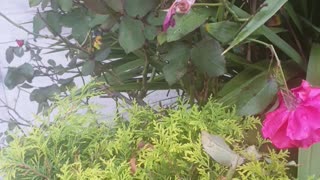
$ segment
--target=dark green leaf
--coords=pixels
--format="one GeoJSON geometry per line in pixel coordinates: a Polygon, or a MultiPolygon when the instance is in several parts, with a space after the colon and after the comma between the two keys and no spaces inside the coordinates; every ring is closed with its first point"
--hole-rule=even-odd
{"type": "Polygon", "coordinates": [[[174,27],[167,30],[167,41],[170,42],[175,41],[180,39],[200,26],[207,20],[209,16],[213,15],[214,13],[212,8],[193,8],[188,14],[175,16],[176,23],[174,27]]]}
{"type": "Polygon", "coordinates": [[[25,83],[20,86],[22,88],[29,89],[33,88],[33,86],[27,83],[25,83]]]}
{"type": "Polygon", "coordinates": [[[109,55],[111,51],[110,48],[103,48],[105,49],[101,49],[96,52],[95,57],[95,61],[102,61],[106,60],[109,55]]]}
{"type": "Polygon", "coordinates": [[[43,102],[42,102],[38,104],[38,107],[37,114],[42,113],[40,112],[46,113],[50,106],[49,105],[47,101],[43,102]]]}
{"type": "Polygon", "coordinates": [[[51,0],[42,0],[41,7],[43,11],[48,5],[49,5],[50,1],[51,0]]]}
{"type": "Polygon", "coordinates": [[[90,10],[98,14],[106,14],[110,13],[109,8],[108,10],[107,4],[103,1],[105,0],[83,0],[85,6],[90,10]]]}
{"type": "Polygon", "coordinates": [[[85,76],[92,75],[95,69],[95,62],[93,61],[86,61],[82,67],[82,68],[81,72],[83,76],[85,76]]]}
{"type": "Polygon", "coordinates": [[[124,5],[125,9],[128,14],[129,15],[133,17],[143,17],[155,7],[159,4],[159,0],[124,0],[124,5]]]}
{"type": "MultiPolygon", "coordinates": [[[[254,81],[262,76],[266,76],[267,72],[266,71],[262,71],[256,68],[253,68],[249,67],[244,70],[228,81],[218,93],[217,95],[218,99],[218,102],[228,106],[232,106],[232,105],[236,104],[238,97],[242,95],[241,94],[242,89],[246,89],[249,88],[250,83],[254,81]]],[[[260,66],[266,68],[267,70],[267,65],[265,66],[260,66]]],[[[265,64],[264,61],[262,64],[265,64]]],[[[257,66],[261,64],[259,63],[259,64],[257,66]]]]}
{"type": "Polygon", "coordinates": [[[23,47],[14,47],[13,49],[15,50],[13,51],[16,56],[18,57],[22,57],[24,55],[24,51],[23,47]]]}
{"type": "Polygon", "coordinates": [[[48,60],[48,64],[54,67],[56,66],[56,62],[54,60],[50,59],[48,60]]]}
{"type": "Polygon", "coordinates": [[[32,7],[39,5],[42,1],[43,0],[29,0],[29,6],[32,7]]]}
{"type": "Polygon", "coordinates": [[[73,82],[74,78],[68,78],[66,79],[59,79],[58,82],[59,84],[63,85],[67,84],[71,82],[73,82]]]}
{"type": "Polygon", "coordinates": [[[61,17],[60,14],[50,11],[51,12],[47,12],[46,19],[47,22],[49,27],[48,28],[56,35],[57,33],[60,34],[62,30],[62,28],[60,20],[61,17]]]}
{"type": "Polygon", "coordinates": [[[144,32],[146,39],[150,40],[150,41],[154,40],[158,33],[158,31],[157,27],[148,25],[146,26],[145,27],[144,32]]]}
{"type": "Polygon", "coordinates": [[[145,41],[143,30],[143,23],[139,20],[133,19],[127,16],[124,16],[122,20],[120,25],[119,40],[120,45],[122,46],[126,53],[129,53],[142,47],[145,41]]]}
{"type": "Polygon", "coordinates": [[[204,73],[207,73],[209,76],[214,77],[222,75],[225,73],[225,60],[223,56],[220,54],[222,53],[220,44],[215,40],[211,39],[213,40],[204,40],[200,42],[192,49],[191,54],[191,60],[200,71],[204,73]]]}
{"type": "Polygon", "coordinates": [[[165,55],[164,60],[168,62],[163,68],[163,72],[166,80],[169,84],[170,85],[172,85],[182,78],[187,71],[187,63],[190,58],[190,48],[186,45],[181,43],[177,43],[169,47],[169,52],[165,55]]]}
{"type": "Polygon", "coordinates": [[[60,65],[54,67],[53,69],[56,74],[61,75],[64,73],[65,73],[66,69],[60,64],[60,65]]]}
{"type": "Polygon", "coordinates": [[[238,23],[227,21],[221,21],[223,22],[219,22],[206,24],[206,31],[216,39],[222,43],[227,43],[231,41],[235,36],[241,27],[242,26],[238,23]]]}
{"type": "Polygon", "coordinates": [[[30,99],[31,101],[35,101],[39,103],[45,102],[49,99],[52,99],[56,94],[60,94],[60,89],[58,85],[55,84],[50,86],[44,87],[42,87],[38,89],[33,90],[30,95],[30,99]]]}
{"type": "Polygon", "coordinates": [[[34,71],[32,65],[28,64],[29,63],[24,63],[24,64],[18,67],[17,68],[13,67],[8,68],[8,71],[5,78],[5,85],[9,88],[7,89],[12,89],[18,85],[19,84],[21,84],[27,80],[27,81],[31,81],[32,80],[34,75],[34,71]]]}
{"type": "Polygon", "coordinates": [[[75,23],[72,29],[72,36],[80,43],[81,43],[85,40],[87,35],[90,30],[90,26],[89,28],[88,24],[84,23],[75,23]]]}
{"type": "Polygon", "coordinates": [[[63,11],[68,12],[72,9],[73,5],[73,0],[57,0],[57,1],[59,5],[63,11]]]}
{"type": "Polygon", "coordinates": [[[165,18],[166,14],[166,12],[162,11],[158,12],[152,12],[147,16],[147,20],[148,24],[155,26],[159,26],[162,25],[163,22],[165,18]]]}
{"type": "Polygon", "coordinates": [[[98,14],[94,16],[89,18],[91,19],[88,20],[88,26],[92,28],[103,23],[107,20],[109,16],[105,15],[101,15],[98,14]]]}
{"type": "MultiPolygon", "coordinates": [[[[36,14],[33,19],[33,33],[38,34],[39,34],[40,31],[46,27],[46,25],[42,19],[41,19],[39,14],[36,14]]],[[[42,17],[46,19],[46,13],[40,13],[42,17]]]]}
{"type": "Polygon", "coordinates": [[[6,60],[9,64],[13,61],[14,57],[14,47],[8,47],[6,51],[6,60]]]}
{"type": "Polygon", "coordinates": [[[12,131],[16,126],[17,128],[17,124],[14,122],[10,122],[9,121],[8,126],[9,131],[12,131]]]}
{"type": "Polygon", "coordinates": [[[124,1],[120,0],[104,0],[107,4],[107,5],[113,9],[114,11],[122,13],[124,8],[123,9],[124,3],[124,1]]]}
{"type": "Polygon", "coordinates": [[[120,73],[124,72],[129,71],[138,67],[142,67],[144,65],[144,61],[142,59],[138,59],[136,60],[130,61],[126,63],[122,64],[114,69],[115,72],[119,74],[120,73]]]}
{"type": "Polygon", "coordinates": [[[261,76],[261,77],[255,80],[246,88],[241,91],[237,104],[238,112],[241,115],[254,115],[263,112],[267,107],[273,100],[278,90],[278,86],[276,80],[271,78],[269,78],[266,76],[261,76]]]}

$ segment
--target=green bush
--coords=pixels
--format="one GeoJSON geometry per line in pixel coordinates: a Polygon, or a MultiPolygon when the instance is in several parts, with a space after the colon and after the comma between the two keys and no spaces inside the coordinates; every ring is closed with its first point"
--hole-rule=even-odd
{"type": "MultiPolygon", "coordinates": [[[[7,147],[1,150],[0,161],[0,172],[7,179],[118,179],[225,179],[226,174],[230,173],[230,167],[223,166],[210,157],[203,149],[201,141],[201,130],[223,137],[232,150],[246,157],[246,162],[238,167],[232,177],[238,179],[289,179],[287,175],[286,158],[288,153],[284,151],[277,152],[272,150],[265,154],[259,159],[249,157],[245,149],[250,145],[244,142],[247,131],[255,129],[261,123],[259,119],[252,117],[243,118],[236,115],[234,108],[227,108],[215,102],[211,101],[200,110],[197,106],[189,108],[182,103],[178,108],[166,110],[162,109],[157,113],[149,109],[136,106],[129,109],[129,121],[119,117],[112,121],[101,121],[102,117],[95,112],[96,107],[92,105],[81,105],[81,99],[88,96],[87,92],[77,96],[71,95],[71,97],[58,101],[54,110],[59,113],[52,119],[45,117],[39,118],[42,125],[33,127],[28,135],[12,133],[13,140],[7,147]]],[[[260,139],[260,145],[264,142],[260,139]]]]}

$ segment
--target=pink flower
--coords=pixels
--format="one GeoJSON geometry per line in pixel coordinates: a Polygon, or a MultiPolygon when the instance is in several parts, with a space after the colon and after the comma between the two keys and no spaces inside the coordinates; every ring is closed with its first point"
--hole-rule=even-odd
{"type": "Polygon", "coordinates": [[[195,2],[195,0],[174,0],[176,1],[172,4],[167,13],[165,19],[163,23],[163,31],[166,32],[169,27],[174,27],[175,25],[175,19],[172,17],[177,13],[186,14],[190,11],[191,7],[195,2]]]}
{"type": "Polygon", "coordinates": [[[298,147],[299,148],[307,148],[311,146],[311,145],[320,141],[320,88],[311,87],[307,81],[303,81],[300,86],[291,90],[291,95],[286,94],[282,92],[278,93],[279,102],[279,106],[275,111],[267,113],[265,121],[263,122],[262,133],[264,137],[270,139],[271,141],[277,148],[282,149],[298,147]]]}
{"type": "Polygon", "coordinates": [[[22,47],[24,44],[24,40],[16,40],[17,45],[20,47],[22,47]]]}

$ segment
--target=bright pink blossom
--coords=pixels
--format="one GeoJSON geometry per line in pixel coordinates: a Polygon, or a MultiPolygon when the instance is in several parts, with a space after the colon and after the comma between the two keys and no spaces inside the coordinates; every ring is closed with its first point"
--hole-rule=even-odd
{"type": "Polygon", "coordinates": [[[167,14],[166,15],[165,19],[163,23],[163,31],[166,32],[169,27],[174,27],[175,25],[175,19],[172,17],[177,13],[186,14],[190,11],[191,7],[195,2],[195,0],[175,0],[175,1],[168,10],[167,14]]]}
{"type": "Polygon", "coordinates": [[[277,148],[282,149],[298,147],[299,148],[307,148],[311,146],[311,145],[320,141],[320,88],[311,87],[307,81],[303,81],[300,86],[291,90],[292,95],[287,95],[281,92],[278,93],[279,102],[279,106],[275,111],[267,113],[265,121],[263,123],[262,132],[264,137],[270,139],[271,141],[277,148]]]}
{"type": "Polygon", "coordinates": [[[24,40],[16,40],[17,45],[20,47],[22,47],[24,44],[24,40]]]}

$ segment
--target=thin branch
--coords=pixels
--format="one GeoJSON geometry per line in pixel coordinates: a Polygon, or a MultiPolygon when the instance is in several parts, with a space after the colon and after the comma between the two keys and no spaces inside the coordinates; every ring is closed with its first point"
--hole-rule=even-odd
{"type": "Polygon", "coordinates": [[[41,14],[38,8],[37,10],[37,14],[40,18],[46,25],[49,30],[50,30],[52,34],[57,36],[66,44],[70,51],[73,47],[73,49],[77,49],[87,54],[91,54],[83,48],[72,43],[67,39],[57,32],[55,32],[53,28],[51,26],[41,14]]]}
{"type": "Polygon", "coordinates": [[[149,57],[145,49],[143,49],[144,55],[144,68],[142,74],[142,86],[141,91],[138,97],[141,99],[146,96],[147,90],[148,77],[149,61],[149,57]]]}
{"type": "Polygon", "coordinates": [[[35,33],[32,32],[20,25],[19,25],[13,21],[5,15],[4,14],[0,12],[0,16],[2,17],[10,23],[16,27],[28,33],[28,34],[32,34],[32,35],[41,37],[46,39],[50,39],[57,40],[55,37],[44,35],[39,34],[35,33]]]}

